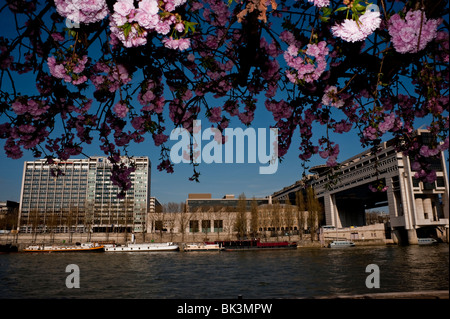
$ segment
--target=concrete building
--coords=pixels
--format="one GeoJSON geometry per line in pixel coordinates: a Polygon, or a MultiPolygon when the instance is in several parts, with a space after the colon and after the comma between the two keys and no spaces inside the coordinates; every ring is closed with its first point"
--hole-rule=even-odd
{"type": "Polygon", "coordinates": [[[270,197],[262,198],[245,198],[245,209],[237,196],[229,194],[219,198],[212,198],[211,194],[189,194],[185,204],[179,206],[179,210],[166,212],[164,210],[151,214],[148,224],[153,226],[147,232],[153,234],[156,240],[163,239],[171,241],[186,241],[223,240],[234,240],[238,238],[254,236],[263,239],[294,236],[299,234],[299,214],[296,206],[273,203],[270,197]],[[241,236],[238,230],[238,223],[241,227],[241,236]]]}
{"type": "MultiPolygon", "coordinates": [[[[238,205],[239,199],[232,194],[225,195],[221,198],[212,198],[212,194],[205,193],[203,194],[188,194],[188,198],[186,200],[186,206],[189,211],[194,211],[199,209],[206,210],[214,210],[215,208],[220,209],[225,208],[231,211],[236,211],[238,205]]],[[[258,206],[266,204],[272,204],[272,200],[270,196],[263,198],[246,198],[246,204],[248,208],[250,208],[252,201],[255,200],[257,205],[258,206]]]]}
{"type": "MultiPolygon", "coordinates": [[[[436,171],[437,179],[433,184],[424,183],[414,178],[415,173],[411,169],[411,160],[401,152],[397,152],[391,142],[381,143],[381,148],[376,155],[367,150],[340,163],[340,169],[332,172],[324,165],[309,169],[313,174],[273,194],[273,198],[281,201],[285,199],[295,200],[295,193],[309,186],[313,187],[317,196],[324,206],[325,214],[325,224],[339,228],[365,225],[365,210],[378,207],[387,206],[389,210],[390,227],[395,241],[416,244],[417,238],[426,237],[437,237],[448,242],[449,234],[449,188],[445,157],[442,151],[438,161],[429,161],[432,166],[436,171]],[[375,182],[387,186],[387,191],[373,192],[370,188],[375,182]]],[[[422,144],[427,144],[428,132],[423,129],[416,132],[422,140],[422,144]]]]}
{"type": "Polygon", "coordinates": [[[105,232],[122,232],[126,231],[141,232],[145,231],[150,197],[150,171],[151,163],[147,157],[122,158],[123,162],[127,165],[134,164],[136,169],[131,175],[132,186],[123,199],[118,198],[119,189],[110,181],[112,165],[106,157],[92,157],[84,159],[70,159],[66,161],[57,161],[57,165],[46,164],[46,159],[24,162],[24,168],[20,201],[19,232],[105,232]],[[55,178],[51,173],[51,169],[56,167],[64,174],[55,178]]]}

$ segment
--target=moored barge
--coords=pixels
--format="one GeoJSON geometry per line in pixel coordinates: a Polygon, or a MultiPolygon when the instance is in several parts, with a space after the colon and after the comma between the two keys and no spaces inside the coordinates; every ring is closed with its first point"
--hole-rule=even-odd
{"type": "Polygon", "coordinates": [[[185,244],[183,248],[183,251],[189,252],[196,251],[219,251],[223,250],[223,248],[220,244],[216,243],[192,243],[190,244],[185,244]]]}
{"type": "Polygon", "coordinates": [[[262,250],[283,249],[292,249],[297,248],[297,243],[284,241],[280,242],[262,242],[258,239],[251,239],[249,240],[225,241],[215,241],[214,243],[221,245],[225,251],[234,251],[257,250],[262,250]]]}
{"type": "Polygon", "coordinates": [[[124,245],[105,245],[105,252],[146,252],[169,251],[179,251],[179,246],[171,241],[166,243],[145,243],[139,244],[131,243],[124,245]]]}
{"type": "Polygon", "coordinates": [[[22,252],[43,253],[47,253],[62,252],[60,253],[69,252],[104,252],[105,250],[104,246],[102,245],[93,244],[89,243],[85,244],[78,243],[75,245],[32,245],[25,248],[22,252]]]}

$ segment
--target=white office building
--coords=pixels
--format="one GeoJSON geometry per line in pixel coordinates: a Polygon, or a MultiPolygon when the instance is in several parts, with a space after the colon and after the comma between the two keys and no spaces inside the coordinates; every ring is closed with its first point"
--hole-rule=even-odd
{"type": "Polygon", "coordinates": [[[27,233],[36,232],[125,232],[145,232],[150,195],[150,172],[151,164],[148,157],[121,158],[126,165],[135,164],[135,171],[131,173],[131,188],[122,199],[118,198],[119,188],[110,181],[112,165],[106,157],[92,157],[81,159],[72,159],[57,162],[51,165],[47,164],[45,159],[24,162],[24,167],[20,202],[19,231],[27,233]],[[57,177],[53,176],[51,169],[61,169],[62,175],[57,177]]]}

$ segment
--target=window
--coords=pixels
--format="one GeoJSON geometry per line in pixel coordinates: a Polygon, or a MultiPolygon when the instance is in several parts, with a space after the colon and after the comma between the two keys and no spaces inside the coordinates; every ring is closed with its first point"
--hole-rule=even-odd
{"type": "Polygon", "coordinates": [[[214,220],[214,232],[223,232],[223,220],[214,220]]]}
{"type": "Polygon", "coordinates": [[[207,233],[211,231],[211,221],[209,220],[202,220],[202,232],[207,233]]]}
{"type": "Polygon", "coordinates": [[[190,227],[189,231],[192,232],[198,232],[199,230],[199,221],[197,220],[191,220],[189,223],[189,229],[190,227]]]}
{"type": "Polygon", "coordinates": [[[158,231],[162,231],[166,230],[164,228],[163,221],[159,220],[157,221],[155,221],[155,230],[158,231]]]}
{"type": "Polygon", "coordinates": [[[445,186],[445,181],[443,177],[437,177],[436,183],[438,188],[444,188],[445,186]]]}

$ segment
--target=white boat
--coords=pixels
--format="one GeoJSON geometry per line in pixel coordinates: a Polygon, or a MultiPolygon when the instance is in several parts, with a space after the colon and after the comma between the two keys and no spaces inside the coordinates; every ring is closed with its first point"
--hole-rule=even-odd
{"type": "Polygon", "coordinates": [[[418,238],[418,244],[421,245],[428,245],[432,244],[437,243],[437,240],[436,240],[432,238],[418,238]]]}
{"type": "Polygon", "coordinates": [[[75,245],[32,245],[25,248],[22,252],[32,252],[36,253],[37,252],[41,253],[66,252],[101,252],[105,251],[104,245],[99,245],[95,243],[78,243],[75,245]]]}
{"type": "Polygon", "coordinates": [[[105,252],[138,252],[161,251],[175,251],[179,250],[179,246],[171,241],[166,243],[145,243],[139,244],[131,243],[123,245],[114,244],[110,245],[105,245],[105,252]]]}
{"type": "Polygon", "coordinates": [[[193,243],[189,244],[185,244],[183,248],[184,251],[218,251],[223,250],[223,246],[222,248],[221,245],[217,243],[193,243]]]}
{"type": "Polygon", "coordinates": [[[328,247],[331,248],[347,247],[351,247],[355,246],[355,243],[351,242],[353,241],[343,240],[335,240],[331,242],[328,247]]]}

